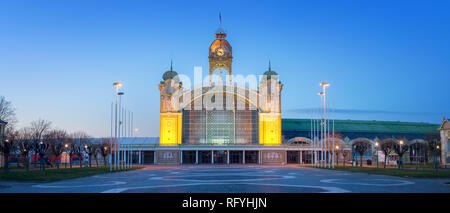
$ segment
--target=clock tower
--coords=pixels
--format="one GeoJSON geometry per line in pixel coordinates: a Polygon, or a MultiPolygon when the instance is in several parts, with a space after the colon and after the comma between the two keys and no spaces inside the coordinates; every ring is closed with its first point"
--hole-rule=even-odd
{"type": "Polygon", "coordinates": [[[222,79],[222,69],[226,70],[229,78],[228,78],[231,84],[232,64],[232,47],[225,38],[227,34],[223,28],[219,27],[215,34],[216,40],[214,40],[209,49],[209,70],[210,84],[212,84],[212,76],[217,69],[219,71],[220,79],[222,79]]]}

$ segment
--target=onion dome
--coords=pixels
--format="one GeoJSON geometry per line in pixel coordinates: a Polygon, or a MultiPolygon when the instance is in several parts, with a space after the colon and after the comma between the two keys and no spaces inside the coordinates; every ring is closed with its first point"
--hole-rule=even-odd
{"type": "Polygon", "coordinates": [[[272,76],[274,76],[274,80],[278,75],[278,73],[275,73],[277,72],[271,70],[271,65],[269,60],[269,70],[265,72],[264,72],[263,76],[264,74],[264,78],[265,76],[267,80],[271,79],[272,76]]]}
{"type": "Polygon", "coordinates": [[[168,80],[169,79],[173,79],[178,80],[178,73],[174,71],[173,70],[172,66],[172,62],[171,60],[171,65],[170,70],[165,72],[162,77],[164,81],[168,80]]]}

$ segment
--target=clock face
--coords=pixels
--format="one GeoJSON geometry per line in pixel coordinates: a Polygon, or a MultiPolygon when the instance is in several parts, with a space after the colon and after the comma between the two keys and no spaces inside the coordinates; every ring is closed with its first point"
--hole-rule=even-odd
{"type": "Polygon", "coordinates": [[[222,48],[220,47],[216,49],[216,54],[219,56],[223,56],[225,54],[225,50],[222,48]]]}

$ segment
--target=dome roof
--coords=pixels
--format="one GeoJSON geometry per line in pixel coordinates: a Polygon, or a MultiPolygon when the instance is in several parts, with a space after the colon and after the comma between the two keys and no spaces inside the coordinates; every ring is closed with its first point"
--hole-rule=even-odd
{"type": "Polygon", "coordinates": [[[168,79],[172,79],[176,77],[177,75],[178,77],[178,73],[172,70],[168,70],[170,71],[166,71],[163,75],[163,77],[162,77],[164,81],[168,79]]]}
{"type": "Polygon", "coordinates": [[[274,71],[271,70],[270,60],[269,62],[269,70],[263,73],[265,74],[262,75],[266,76],[267,81],[268,80],[271,79],[272,76],[278,76],[278,73],[274,71]]]}
{"type": "Polygon", "coordinates": [[[170,70],[165,72],[162,77],[164,81],[165,81],[169,79],[173,79],[177,81],[179,80],[178,77],[178,73],[174,71],[173,72],[172,64],[172,60],[171,63],[170,70]]]}

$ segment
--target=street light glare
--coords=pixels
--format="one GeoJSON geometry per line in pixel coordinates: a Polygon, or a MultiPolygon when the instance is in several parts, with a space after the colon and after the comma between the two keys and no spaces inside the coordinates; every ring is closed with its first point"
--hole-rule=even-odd
{"type": "Polygon", "coordinates": [[[117,82],[112,84],[114,85],[112,86],[121,87],[122,85],[122,83],[121,82],[117,82]]]}
{"type": "Polygon", "coordinates": [[[329,86],[331,84],[327,83],[320,83],[320,86],[325,87],[329,86]]]}

